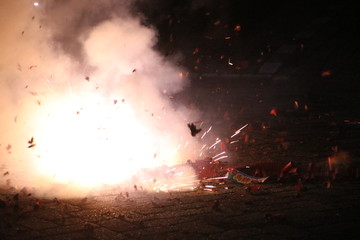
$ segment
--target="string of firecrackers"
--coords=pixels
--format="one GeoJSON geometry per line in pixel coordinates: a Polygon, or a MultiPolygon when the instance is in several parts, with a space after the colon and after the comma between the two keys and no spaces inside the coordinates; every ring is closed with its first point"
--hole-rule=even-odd
{"type": "Polygon", "coordinates": [[[227,177],[230,181],[231,180],[236,183],[248,184],[253,183],[263,183],[267,180],[269,176],[265,177],[254,177],[246,174],[236,169],[232,169],[234,168],[228,170],[227,177]]]}

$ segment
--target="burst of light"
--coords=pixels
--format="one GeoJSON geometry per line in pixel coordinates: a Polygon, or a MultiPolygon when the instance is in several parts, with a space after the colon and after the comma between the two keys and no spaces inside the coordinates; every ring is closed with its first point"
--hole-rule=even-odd
{"type": "Polygon", "coordinates": [[[37,6],[38,8],[39,4],[38,2],[34,2],[33,4],[36,8],[37,6]]]}
{"type": "Polygon", "coordinates": [[[175,164],[178,159],[176,148],[169,145],[158,153],[159,145],[155,133],[138,119],[130,104],[114,104],[112,100],[95,93],[86,93],[82,94],[71,94],[60,96],[56,96],[43,102],[38,112],[34,112],[33,123],[34,140],[37,146],[32,149],[34,156],[35,164],[39,172],[53,181],[63,183],[72,183],[87,187],[97,186],[103,184],[115,184],[128,179],[138,173],[140,169],[159,167],[164,164],[175,164]],[[153,158],[155,152],[157,157],[153,158]]]}

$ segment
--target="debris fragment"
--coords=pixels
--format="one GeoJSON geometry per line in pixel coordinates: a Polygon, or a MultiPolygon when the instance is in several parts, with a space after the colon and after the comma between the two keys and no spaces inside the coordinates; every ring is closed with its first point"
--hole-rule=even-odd
{"type": "Polygon", "coordinates": [[[279,173],[279,178],[278,180],[282,179],[284,176],[284,175],[292,166],[293,165],[291,161],[287,163],[281,170],[280,175],[279,173]]]}
{"type": "Polygon", "coordinates": [[[222,21],[218,20],[214,22],[215,27],[216,26],[221,24],[221,22],[222,21]]]}
{"type": "Polygon", "coordinates": [[[329,180],[328,179],[325,183],[326,188],[329,189],[331,188],[331,181],[329,180]]]}
{"type": "Polygon", "coordinates": [[[250,183],[261,183],[265,182],[268,178],[270,176],[264,177],[254,177],[246,174],[236,169],[232,168],[230,170],[229,168],[227,175],[228,179],[229,179],[237,183],[249,184],[250,183]]]}
{"type": "Polygon", "coordinates": [[[31,65],[31,67],[30,65],[28,69],[30,70],[37,67],[37,65],[31,65]]]}
{"type": "Polygon", "coordinates": [[[332,73],[331,70],[326,70],[322,72],[321,75],[323,77],[327,77],[331,76],[332,73]]]}
{"type": "Polygon", "coordinates": [[[234,29],[234,31],[239,32],[241,30],[241,26],[240,25],[236,25],[234,29]]]}
{"type": "Polygon", "coordinates": [[[294,101],[294,108],[297,109],[299,108],[299,104],[298,101],[294,101]]]}
{"type": "Polygon", "coordinates": [[[29,145],[28,148],[32,148],[36,145],[34,141],[34,137],[32,137],[28,142],[29,145]]]}
{"type": "Polygon", "coordinates": [[[189,123],[188,126],[191,132],[191,134],[193,137],[197,135],[202,129],[201,128],[199,129],[193,124],[195,123],[189,123]]]}
{"type": "Polygon", "coordinates": [[[271,108],[270,114],[274,116],[277,116],[277,112],[275,108],[273,108],[272,110],[271,108]]]}
{"type": "Polygon", "coordinates": [[[10,154],[12,153],[11,150],[12,147],[11,144],[8,144],[6,147],[6,149],[9,155],[10,154]]]}

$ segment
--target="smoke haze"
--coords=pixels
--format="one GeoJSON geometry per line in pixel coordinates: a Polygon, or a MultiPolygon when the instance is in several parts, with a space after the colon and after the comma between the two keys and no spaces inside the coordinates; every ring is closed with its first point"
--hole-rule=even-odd
{"type": "Polygon", "coordinates": [[[187,85],[187,79],[182,76],[182,69],[167,61],[152,48],[156,43],[156,30],[142,24],[140,19],[129,12],[133,1],[77,1],[73,0],[61,1],[39,1],[38,7],[30,0],[23,1],[1,0],[0,5],[0,123],[0,167],[1,171],[0,184],[18,188],[26,187],[35,188],[39,195],[78,196],[87,192],[72,189],[68,183],[77,183],[76,174],[83,172],[85,181],[80,184],[99,184],[95,180],[99,179],[100,183],[117,183],[124,180],[120,175],[134,174],[142,168],[181,163],[193,157],[198,145],[190,135],[187,123],[198,119],[198,113],[182,107],[174,108],[172,102],[172,95],[182,90],[187,85]],[[56,172],[64,167],[64,173],[56,172]]]}

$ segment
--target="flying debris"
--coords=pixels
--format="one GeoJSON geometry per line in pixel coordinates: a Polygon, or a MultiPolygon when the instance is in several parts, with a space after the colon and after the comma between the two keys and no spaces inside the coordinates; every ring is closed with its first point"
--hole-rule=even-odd
{"type": "Polygon", "coordinates": [[[29,66],[28,70],[30,70],[37,67],[37,65],[33,65],[29,66]]]}
{"type": "Polygon", "coordinates": [[[11,144],[8,144],[6,147],[7,152],[10,154],[11,154],[11,150],[12,146],[11,144]]]}
{"type": "Polygon", "coordinates": [[[271,109],[271,111],[269,113],[274,116],[276,117],[277,116],[277,112],[275,108],[271,109]]]}
{"type": "Polygon", "coordinates": [[[189,123],[188,126],[191,132],[191,135],[194,137],[203,129],[199,128],[201,129],[195,128],[197,127],[193,124],[195,123],[189,123]]]}
{"type": "Polygon", "coordinates": [[[36,146],[34,145],[36,145],[34,141],[34,137],[32,137],[28,142],[29,145],[28,148],[32,148],[36,146]]]}
{"type": "Polygon", "coordinates": [[[236,183],[248,184],[251,183],[261,183],[265,182],[268,178],[268,176],[266,177],[254,177],[246,174],[236,169],[232,168],[231,167],[228,171],[227,175],[228,179],[229,179],[236,183]]]}

